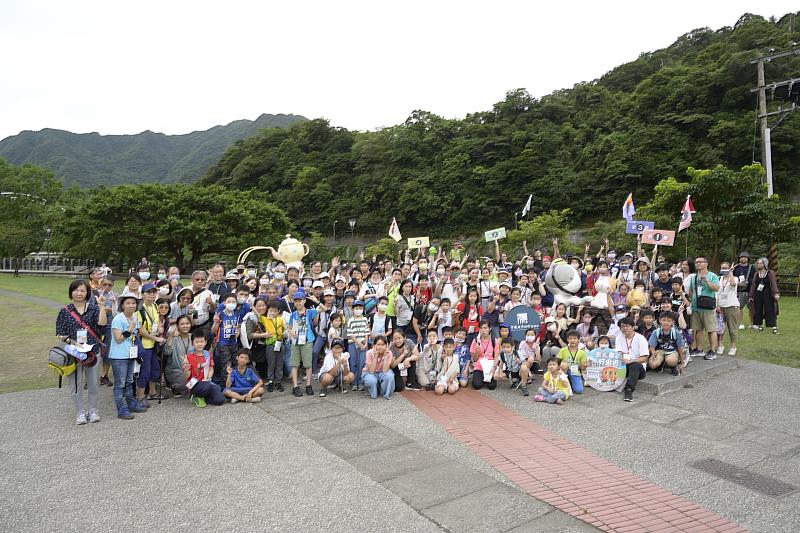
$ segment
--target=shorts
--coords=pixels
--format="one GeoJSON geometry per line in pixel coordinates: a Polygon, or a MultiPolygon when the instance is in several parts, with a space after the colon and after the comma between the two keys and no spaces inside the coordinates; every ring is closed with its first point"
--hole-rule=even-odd
{"type": "Polygon", "coordinates": [[[715,310],[693,310],[691,317],[691,326],[694,331],[716,332],[717,326],[716,314],[715,310]]]}
{"type": "Polygon", "coordinates": [[[250,392],[250,390],[253,388],[249,387],[230,387],[223,389],[226,391],[231,391],[241,395],[245,395],[250,392]]]}
{"type": "Polygon", "coordinates": [[[290,363],[290,367],[298,367],[302,361],[303,368],[310,370],[312,366],[313,344],[308,342],[302,345],[292,344],[291,348],[290,363]]]}
{"type": "Polygon", "coordinates": [[[737,292],[737,294],[739,305],[740,308],[743,309],[748,306],[749,300],[749,293],[745,292],[737,292]]]}

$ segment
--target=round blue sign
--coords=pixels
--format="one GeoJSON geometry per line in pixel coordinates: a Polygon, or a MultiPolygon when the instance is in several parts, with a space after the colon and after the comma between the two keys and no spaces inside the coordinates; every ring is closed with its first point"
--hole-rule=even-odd
{"type": "Polygon", "coordinates": [[[541,320],[539,315],[532,307],[521,305],[514,308],[506,314],[505,321],[509,326],[511,330],[512,336],[515,341],[522,342],[525,338],[525,333],[528,329],[532,329],[538,334],[541,324],[541,320]]]}

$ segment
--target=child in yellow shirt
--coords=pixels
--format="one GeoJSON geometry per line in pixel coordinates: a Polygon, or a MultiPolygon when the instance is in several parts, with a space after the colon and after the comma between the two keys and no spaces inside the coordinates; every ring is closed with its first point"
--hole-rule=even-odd
{"type": "Polygon", "coordinates": [[[543,384],[538,390],[538,394],[533,397],[535,401],[540,402],[555,403],[561,405],[572,393],[569,380],[566,374],[562,371],[559,359],[553,356],[548,362],[547,367],[547,371],[543,376],[543,384]]]}

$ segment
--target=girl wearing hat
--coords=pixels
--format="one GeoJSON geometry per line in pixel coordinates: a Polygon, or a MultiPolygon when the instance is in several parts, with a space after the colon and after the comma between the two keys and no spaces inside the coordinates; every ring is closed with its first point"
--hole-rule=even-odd
{"type": "MultiPolygon", "coordinates": [[[[95,344],[93,351],[96,356],[100,355],[100,339],[97,332],[103,330],[107,323],[107,314],[103,309],[105,298],[101,295],[91,299],[91,287],[86,280],[75,280],[69,285],[68,293],[71,303],[60,310],[56,322],[56,335],[67,344],[95,344]]],[[[89,364],[83,365],[79,364],[76,370],[67,377],[67,387],[72,397],[75,409],[76,424],[81,425],[100,421],[97,411],[97,404],[99,384],[99,367],[96,357],[89,356],[93,361],[89,364]],[[88,391],[87,405],[88,411],[84,409],[83,388],[80,382],[84,373],[88,391]]]]}

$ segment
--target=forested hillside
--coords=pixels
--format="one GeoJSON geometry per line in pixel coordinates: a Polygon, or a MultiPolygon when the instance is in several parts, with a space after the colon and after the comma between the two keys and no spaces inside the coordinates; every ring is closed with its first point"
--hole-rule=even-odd
{"type": "MultiPolygon", "coordinates": [[[[732,27],[694,30],[680,37],[669,48],[642,54],[638,59],[615,68],[602,77],[537,99],[521,89],[511,91],[489,111],[476,112],[460,120],[447,120],[426,111],[414,111],[405,123],[373,132],[356,132],[334,127],[320,118],[282,130],[271,129],[235,144],[203,178],[202,183],[266,191],[275,204],[285,209],[303,233],[313,230],[328,232],[331,221],[357,215],[359,230],[384,232],[394,215],[407,235],[418,229],[438,234],[455,234],[466,229],[513,225],[513,213],[520,211],[529,193],[533,194],[533,214],[552,209],[571,208],[575,219],[619,218],[621,201],[630,190],[641,205],[652,198],[654,184],[670,175],[684,181],[687,167],[712,168],[719,163],[737,169],[760,158],[755,136],[755,100],[756,69],[749,61],[771,48],[787,48],[800,39],[800,33],[788,33],[788,16],[776,21],[746,14],[732,27]]],[[[800,182],[799,117],[790,116],[773,134],[773,157],[777,193],[795,190],[800,182]]],[[[789,58],[767,65],[767,77],[786,77],[800,73],[799,58],[789,58]]]]}
{"type": "Polygon", "coordinates": [[[39,131],[25,131],[0,141],[0,156],[15,164],[31,163],[51,170],[57,179],[66,184],[89,188],[101,185],[154,182],[193,182],[218,160],[226,148],[238,140],[251,136],[263,128],[284,127],[307,119],[296,115],[275,115],[263,114],[255,120],[239,120],[226,125],[182,135],[168,135],[147,131],[134,135],[101,135],[97,133],[77,134],[62,130],[46,129],[39,131]]]}

